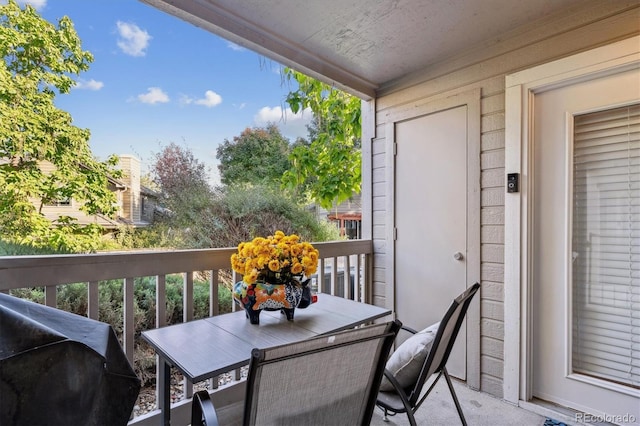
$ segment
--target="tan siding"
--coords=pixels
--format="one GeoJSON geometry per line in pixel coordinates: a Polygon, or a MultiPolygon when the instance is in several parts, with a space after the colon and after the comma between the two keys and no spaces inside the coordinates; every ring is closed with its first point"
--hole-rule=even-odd
{"type": "Polygon", "coordinates": [[[495,206],[491,207],[481,208],[481,225],[504,225],[504,209],[499,206],[495,206]]]}
{"type": "MultiPolygon", "coordinates": [[[[380,211],[374,211],[373,214],[373,225],[374,227],[378,225],[385,225],[386,227],[386,218],[387,214],[386,210],[382,210],[380,211]]],[[[374,240],[376,239],[374,236],[374,240]]]]}
{"type": "Polygon", "coordinates": [[[481,251],[482,256],[482,260],[486,262],[500,263],[504,263],[504,246],[501,242],[500,244],[482,244],[481,251]]]}
{"type": "Polygon", "coordinates": [[[481,227],[481,243],[498,244],[504,244],[504,227],[502,226],[486,225],[481,227]]]}
{"type": "Polygon", "coordinates": [[[496,378],[500,378],[502,375],[502,368],[503,370],[502,362],[498,359],[494,357],[482,356],[481,359],[481,367],[483,371],[487,374],[496,378]]]}
{"type": "Polygon", "coordinates": [[[486,300],[502,302],[504,298],[504,285],[501,283],[485,282],[482,288],[482,298],[486,300]]]}
{"type": "MultiPolygon", "coordinates": [[[[608,2],[591,1],[545,23],[532,23],[501,39],[502,41],[484,49],[476,49],[425,69],[423,75],[415,76],[383,89],[384,95],[376,99],[376,129],[372,152],[373,181],[372,185],[373,207],[373,242],[385,241],[388,236],[388,206],[386,181],[388,177],[385,133],[388,117],[445,97],[477,88],[481,88],[481,254],[481,325],[480,329],[481,355],[481,390],[502,398],[504,317],[504,244],[505,114],[504,81],[507,74],[631,36],[640,32],[637,22],[640,16],[640,7],[636,1],[624,0],[612,0],[608,2]]],[[[386,273],[384,269],[387,261],[384,255],[374,256],[375,299],[384,304],[386,273]]]]}
{"type": "Polygon", "coordinates": [[[496,206],[504,206],[504,193],[503,188],[482,188],[481,199],[481,207],[496,206]]]}
{"type": "Polygon", "coordinates": [[[483,133],[490,132],[498,130],[503,130],[505,127],[504,115],[504,111],[492,113],[485,114],[485,111],[483,111],[483,116],[481,122],[481,130],[483,133]]]}
{"type": "Polygon", "coordinates": [[[487,94],[487,90],[484,90],[485,96],[481,102],[481,108],[484,113],[488,113],[496,111],[505,111],[505,105],[504,90],[500,90],[500,91],[494,94],[487,94]]]}
{"type": "Polygon", "coordinates": [[[375,196],[377,197],[373,197],[372,204],[373,205],[373,209],[377,211],[381,211],[385,210],[386,206],[386,197],[380,196],[375,196]]]}
{"type": "Polygon", "coordinates": [[[495,339],[488,337],[483,337],[481,340],[482,351],[485,356],[489,356],[499,360],[503,360],[504,354],[504,348],[502,340],[495,339]]]}
{"type": "Polygon", "coordinates": [[[500,167],[500,168],[484,170],[481,173],[481,188],[499,187],[504,186],[505,175],[504,172],[504,167],[500,167]]]}
{"type": "Polygon", "coordinates": [[[504,277],[504,268],[503,264],[483,262],[481,266],[481,278],[483,281],[502,282],[504,277]]]}
{"type": "MultiPolygon", "coordinates": [[[[82,225],[97,224],[107,228],[114,228],[117,224],[116,222],[109,219],[109,218],[97,215],[88,215],[80,209],[81,205],[78,201],[72,199],[70,206],[56,206],[42,205],[41,212],[45,218],[55,223],[59,218],[61,216],[69,216],[75,219],[77,224],[82,225]]],[[[44,160],[38,162],[38,166],[44,175],[49,175],[56,169],[55,165],[48,161],[44,160]]],[[[40,209],[41,200],[32,198],[30,201],[40,209]]]]}
{"type": "MultiPolygon", "coordinates": [[[[373,213],[372,218],[372,237],[375,256],[373,260],[373,299],[382,306],[386,306],[386,290],[385,265],[386,253],[387,205],[388,201],[386,191],[387,180],[386,155],[385,148],[386,141],[383,136],[382,138],[377,138],[372,141],[372,209],[373,213]]],[[[383,135],[378,127],[375,134],[383,135]]]]}
{"type": "Polygon", "coordinates": [[[481,376],[481,390],[492,395],[499,398],[503,398],[503,382],[502,378],[497,378],[486,373],[481,376]]]}
{"type": "Polygon", "coordinates": [[[384,275],[385,271],[384,268],[373,268],[373,278],[375,282],[374,287],[374,294],[384,294],[385,289],[384,286],[384,275]]]}
{"type": "Polygon", "coordinates": [[[481,329],[482,337],[489,337],[494,339],[503,340],[504,332],[504,323],[501,321],[494,320],[486,318],[481,319],[481,329]]]}
{"type": "MultiPolygon", "coordinates": [[[[483,286],[481,296],[481,318],[504,324],[504,246],[504,196],[505,162],[505,105],[504,88],[494,89],[482,101],[481,171],[481,278],[483,286]]],[[[502,383],[504,366],[503,344],[500,352],[489,351],[482,343],[489,341],[493,343],[502,341],[503,337],[497,338],[484,333],[481,328],[481,389],[502,398],[502,383]]]]}
{"type": "Polygon", "coordinates": [[[374,168],[372,172],[372,182],[375,183],[385,182],[386,181],[386,177],[385,175],[386,171],[384,168],[380,167],[378,168],[374,168]]]}
{"type": "MultiPolygon", "coordinates": [[[[481,308],[484,318],[500,321],[504,321],[504,310],[503,303],[500,301],[489,300],[483,297],[481,300],[481,308]]],[[[502,377],[501,375],[498,377],[502,377]]]]}
{"type": "Polygon", "coordinates": [[[482,391],[486,392],[501,398],[503,395],[503,389],[502,384],[503,370],[502,366],[504,350],[503,344],[504,328],[504,322],[501,320],[490,319],[483,316],[481,323],[481,377],[480,382],[482,391]]]}
{"type": "MultiPolygon", "coordinates": [[[[504,149],[505,143],[504,129],[500,129],[492,132],[483,132],[481,139],[481,151],[489,151],[493,149],[504,149]]],[[[504,96],[504,93],[501,94],[504,96]]]]}
{"type": "MultiPolygon", "coordinates": [[[[374,224],[373,227],[373,235],[378,235],[376,236],[385,235],[386,229],[386,228],[384,224],[374,224]]],[[[379,238],[373,240],[374,244],[378,241],[382,240],[379,238]]]]}

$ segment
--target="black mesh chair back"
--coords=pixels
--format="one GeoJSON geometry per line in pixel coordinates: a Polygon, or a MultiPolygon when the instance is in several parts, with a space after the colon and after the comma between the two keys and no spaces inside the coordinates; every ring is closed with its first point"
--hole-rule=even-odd
{"type": "Polygon", "coordinates": [[[414,414],[429,394],[441,376],[445,376],[460,418],[463,424],[467,425],[448,373],[446,369],[446,364],[467,312],[470,303],[480,287],[480,283],[475,283],[453,300],[441,321],[432,345],[414,385],[409,388],[402,388],[389,371],[385,371],[385,375],[394,386],[394,392],[379,392],[377,404],[385,413],[385,419],[388,414],[407,413],[411,425],[416,425],[414,414]],[[439,374],[425,394],[421,396],[423,388],[428,379],[435,374],[439,374]]]}
{"type": "MultiPolygon", "coordinates": [[[[242,425],[276,425],[280,426],[319,425],[368,425],[371,421],[377,395],[385,364],[396,336],[401,326],[399,320],[387,323],[375,324],[307,340],[297,343],[262,349],[253,349],[247,380],[247,389],[242,425]]],[[[195,394],[192,415],[192,424],[216,424],[206,390],[195,394]],[[209,414],[205,419],[203,412],[209,414]]]]}

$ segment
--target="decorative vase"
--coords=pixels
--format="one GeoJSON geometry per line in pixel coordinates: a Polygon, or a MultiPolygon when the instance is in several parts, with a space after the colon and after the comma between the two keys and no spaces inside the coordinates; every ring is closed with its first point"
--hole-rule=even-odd
{"type": "Polygon", "coordinates": [[[250,285],[241,280],[235,284],[233,290],[233,299],[239,306],[245,309],[246,315],[249,319],[251,324],[259,324],[259,315],[262,310],[274,311],[279,310],[286,315],[288,321],[293,321],[295,308],[307,308],[313,301],[311,293],[311,289],[308,285],[310,281],[309,279],[302,282],[296,279],[291,278],[288,282],[276,283],[267,282],[265,277],[250,285]]]}

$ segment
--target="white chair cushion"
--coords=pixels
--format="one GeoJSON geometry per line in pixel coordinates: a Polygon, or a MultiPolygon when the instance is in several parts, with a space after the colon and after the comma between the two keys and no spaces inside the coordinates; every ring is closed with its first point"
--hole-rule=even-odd
{"type": "MultiPolygon", "coordinates": [[[[402,388],[407,388],[411,386],[415,383],[433,343],[440,323],[438,322],[428,327],[413,335],[405,341],[395,350],[386,363],[386,369],[391,372],[402,388]]],[[[380,388],[381,391],[394,391],[393,385],[387,378],[383,377],[380,388]]]]}

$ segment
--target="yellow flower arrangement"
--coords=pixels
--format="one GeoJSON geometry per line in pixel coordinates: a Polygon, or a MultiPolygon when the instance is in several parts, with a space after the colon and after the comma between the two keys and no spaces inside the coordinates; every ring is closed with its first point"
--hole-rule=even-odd
{"type": "Polygon", "coordinates": [[[286,235],[281,231],[276,231],[273,236],[255,238],[250,242],[243,242],[238,245],[237,252],[230,257],[233,270],[243,275],[243,281],[248,284],[252,284],[259,280],[263,280],[272,275],[278,277],[291,279],[293,276],[310,275],[316,272],[319,255],[319,251],[307,242],[300,242],[299,236],[294,234],[286,235]]]}

